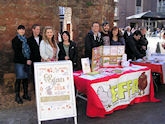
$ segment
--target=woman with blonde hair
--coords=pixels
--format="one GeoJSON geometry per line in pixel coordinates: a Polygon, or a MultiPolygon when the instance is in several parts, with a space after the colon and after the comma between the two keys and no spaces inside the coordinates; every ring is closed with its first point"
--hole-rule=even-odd
{"type": "Polygon", "coordinates": [[[57,44],[55,40],[54,39],[54,31],[52,27],[50,26],[46,26],[43,31],[43,39],[40,44],[40,54],[42,59],[40,60],[43,61],[58,61],[58,57],[59,49],[57,44]]]}

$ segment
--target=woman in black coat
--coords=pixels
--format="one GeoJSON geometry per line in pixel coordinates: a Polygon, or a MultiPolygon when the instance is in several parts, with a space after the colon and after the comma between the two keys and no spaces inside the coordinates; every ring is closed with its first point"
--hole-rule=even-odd
{"type": "Polygon", "coordinates": [[[25,31],[25,27],[23,25],[19,25],[17,29],[17,35],[12,41],[12,47],[14,51],[14,55],[15,71],[16,75],[15,90],[16,95],[15,100],[18,104],[22,104],[23,102],[20,96],[20,85],[21,81],[23,83],[23,87],[24,91],[23,99],[29,100],[30,102],[31,98],[28,95],[28,74],[29,66],[31,65],[30,54],[30,49],[28,43],[27,45],[27,40],[25,36],[24,37],[25,31]]]}
{"type": "Polygon", "coordinates": [[[60,50],[58,56],[59,56],[59,60],[71,60],[73,65],[73,69],[75,70],[77,66],[78,52],[77,48],[76,43],[70,40],[70,35],[68,31],[64,31],[62,34],[62,43],[61,41],[58,45],[60,50]]]}

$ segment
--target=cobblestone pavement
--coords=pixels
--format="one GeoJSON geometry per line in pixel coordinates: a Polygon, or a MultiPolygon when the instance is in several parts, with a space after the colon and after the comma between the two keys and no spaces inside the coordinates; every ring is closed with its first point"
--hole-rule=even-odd
{"type": "MultiPolygon", "coordinates": [[[[162,102],[154,103],[150,103],[152,102],[146,103],[140,103],[129,106],[125,109],[116,111],[113,113],[108,115],[104,118],[90,118],[86,116],[86,107],[87,103],[81,99],[77,99],[77,104],[78,120],[78,124],[165,124],[165,85],[162,85],[159,90],[160,91],[156,94],[156,98],[160,98],[162,102]]],[[[0,93],[1,99],[0,104],[1,102],[0,109],[0,124],[37,124],[37,113],[34,96],[32,94],[32,100],[31,102],[27,102],[25,101],[23,105],[18,105],[15,103],[13,98],[14,96],[13,94],[9,95],[8,94],[8,98],[6,98],[6,102],[3,100],[2,102],[2,93],[0,93]]],[[[49,121],[42,122],[42,124],[74,124],[72,118],[68,119],[65,119],[49,121]]],[[[5,96],[4,94],[3,97],[5,96]]]]}

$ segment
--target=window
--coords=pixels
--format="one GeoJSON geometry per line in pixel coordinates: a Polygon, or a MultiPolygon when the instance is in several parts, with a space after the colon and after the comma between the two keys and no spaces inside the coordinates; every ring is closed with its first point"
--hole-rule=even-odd
{"type": "Polygon", "coordinates": [[[157,0],[157,12],[165,12],[165,0],[157,0]]]}
{"type": "Polygon", "coordinates": [[[136,8],[135,6],[136,10],[136,14],[138,14],[142,12],[143,12],[143,0],[136,0],[136,8]]]}
{"type": "Polygon", "coordinates": [[[114,16],[118,16],[118,7],[116,5],[115,8],[114,16]]]}

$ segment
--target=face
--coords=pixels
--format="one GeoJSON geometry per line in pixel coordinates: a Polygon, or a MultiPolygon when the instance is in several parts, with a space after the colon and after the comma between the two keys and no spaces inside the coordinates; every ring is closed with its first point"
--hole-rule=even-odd
{"type": "Polygon", "coordinates": [[[165,39],[165,35],[164,32],[162,36],[163,38],[164,39],[165,39]]]}
{"type": "Polygon", "coordinates": [[[136,35],[138,36],[134,35],[134,37],[137,41],[140,40],[141,36],[142,35],[136,35]]]}
{"type": "Polygon", "coordinates": [[[130,32],[131,28],[127,28],[127,31],[130,32]]]}
{"type": "Polygon", "coordinates": [[[103,29],[106,33],[107,32],[109,31],[109,24],[108,24],[104,26],[103,29]]]}
{"type": "Polygon", "coordinates": [[[113,36],[117,36],[118,34],[119,29],[118,31],[118,29],[114,29],[112,32],[113,36]]]}
{"type": "Polygon", "coordinates": [[[34,35],[37,36],[40,34],[40,26],[36,26],[35,29],[32,29],[34,35]]]}
{"type": "Polygon", "coordinates": [[[141,31],[142,35],[145,35],[146,33],[146,29],[142,29],[141,31]]]}
{"type": "Polygon", "coordinates": [[[65,33],[62,35],[64,41],[68,41],[69,39],[68,35],[65,33]]]}
{"type": "Polygon", "coordinates": [[[46,32],[46,36],[48,39],[52,39],[52,38],[54,34],[52,29],[47,29],[46,32]]]}
{"type": "Polygon", "coordinates": [[[94,23],[92,27],[93,32],[99,32],[99,24],[98,23],[94,23]]]}
{"type": "Polygon", "coordinates": [[[25,33],[25,29],[18,29],[17,31],[19,35],[23,36],[25,33]]]}

